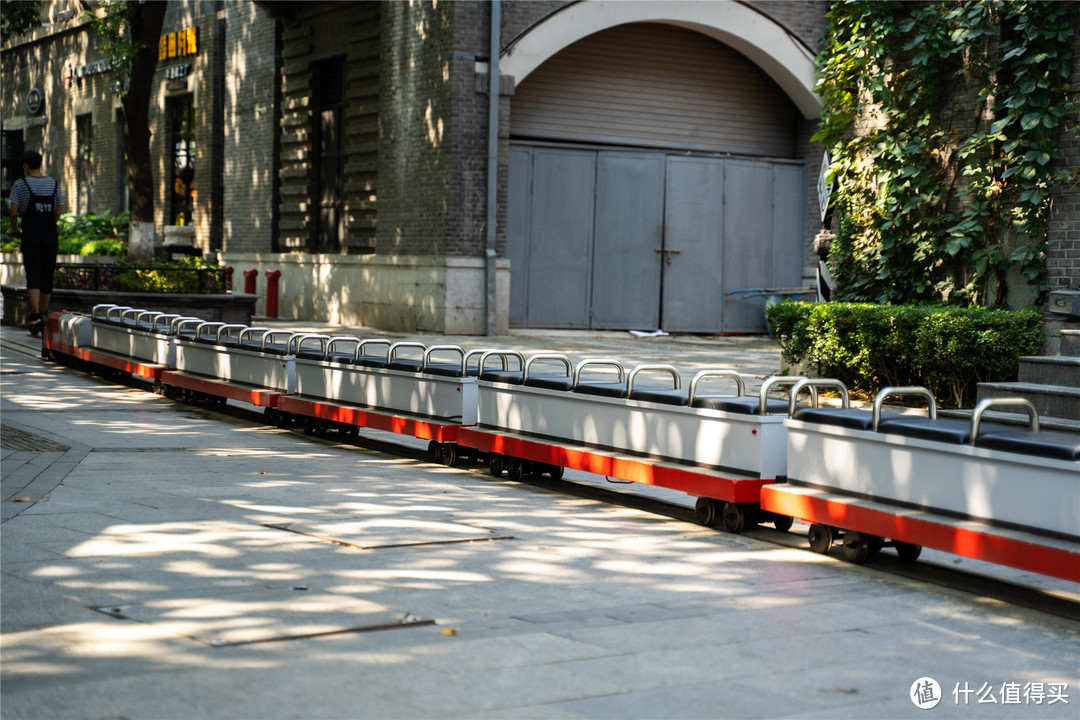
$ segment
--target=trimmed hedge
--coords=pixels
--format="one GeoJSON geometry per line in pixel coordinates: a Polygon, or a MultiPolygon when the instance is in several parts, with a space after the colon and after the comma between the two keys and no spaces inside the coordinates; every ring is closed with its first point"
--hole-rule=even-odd
{"type": "Polygon", "coordinates": [[[1015,381],[1020,357],[1036,354],[1042,342],[1042,314],[1032,309],[1018,311],[933,305],[887,305],[843,303],[814,303],[787,301],[765,308],[768,322],[787,362],[811,364],[820,376],[839,378],[851,389],[873,395],[883,386],[921,385],[927,387],[942,404],[960,407],[973,403],[978,382],[1015,381]]]}

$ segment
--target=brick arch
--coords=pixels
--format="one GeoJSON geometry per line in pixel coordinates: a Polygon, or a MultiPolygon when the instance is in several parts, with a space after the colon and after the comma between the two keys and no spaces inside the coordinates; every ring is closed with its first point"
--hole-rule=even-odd
{"type": "Polygon", "coordinates": [[[630,2],[579,2],[566,7],[533,26],[511,43],[500,58],[500,73],[514,77],[515,84],[522,82],[529,74],[562,49],[594,33],[623,24],[639,22],[665,23],[702,33],[739,51],[766,72],[788,96],[807,120],[819,118],[822,102],[814,92],[817,68],[812,52],[784,27],[751,7],[735,2],[708,2],[672,0],[660,3],[630,2]]]}

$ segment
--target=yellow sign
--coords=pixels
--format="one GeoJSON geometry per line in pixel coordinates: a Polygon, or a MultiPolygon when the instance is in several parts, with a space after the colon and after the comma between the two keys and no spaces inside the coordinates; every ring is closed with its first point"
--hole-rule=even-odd
{"type": "Polygon", "coordinates": [[[181,57],[197,54],[197,27],[191,27],[160,36],[158,61],[170,58],[181,57]]]}

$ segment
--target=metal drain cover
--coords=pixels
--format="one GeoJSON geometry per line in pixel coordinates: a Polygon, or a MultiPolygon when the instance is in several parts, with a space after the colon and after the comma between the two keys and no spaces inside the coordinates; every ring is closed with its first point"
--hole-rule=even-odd
{"type": "Polygon", "coordinates": [[[415,518],[395,518],[378,517],[367,519],[355,519],[336,521],[300,521],[269,524],[265,527],[291,532],[327,542],[362,549],[374,549],[504,540],[514,538],[487,529],[465,524],[415,518]]]}
{"type": "Polygon", "coordinates": [[[96,606],[91,609],[119,619],[132,620],[215,647],[223,647],[309,638],[348,633],[367,632],[434,624],[433,620],[346,595],[297,585],[284,588],[251,590],[222,596],[204,597],[164,598],[144,603],[114,606],[96,606]]]}

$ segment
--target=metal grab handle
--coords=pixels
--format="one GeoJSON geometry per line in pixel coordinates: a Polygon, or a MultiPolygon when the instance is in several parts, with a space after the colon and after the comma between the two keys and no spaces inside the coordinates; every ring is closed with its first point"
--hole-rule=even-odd
{"type": "Polygon", "coordinates": [[[110,309],[118,307],[117,305],[108,303],[101,303],[93,306],[91,316],[94,319],[107,319],[108,312],[110,309]]]}
{"type": "Polygon", "coordinates": [[[424,344],[417,342],[398,342],[391,345],[388,352],[387,363],[392,362],[396,356],[399,349],[406,348],[426,350],[426,346],[424,344]]]}
{"type": "Polygon", "coordinates": [[[222,322],[204,322],[196,328],[196,338],[204,336],[204,332],[203,331],[209,328],[212,332],[205,333],[207,337],[212,336],[216,344],[217,338],[217,329],[226,324],[222,322]]]}
{"type": "Polygon", "coordinates": [[[260,342],[260,349],[262,346],[262,337],[271,332],[271,329],[266,327],[257,327],[253,326],[251,327],[247,327],[241,331],[238,337],[238,343],[242,343],[246,335],[261,332],[264,334],[259,338],[260,342]]]}
{"type": "Polygon", "coordinates": [[[522,370],[524,375],[525,360],[524,356],[521,352],[514,350],[486,350],[482,351],[475,351],[469,353],[470,356],[480,352],[480,356],[478,366],[478,377],[483,374],[485,365],[488,359],[494,357],[501,359],[502,370],[505,371],[508,369],[507,357],[515,357],[518,361],[518,367],[522,370]]]}
{"type": "Polygon", "coordinates": [[[135,328],[141,327],[142,322],[148,315],[152,318],[149,325],[152,328],[154,324],[153,319],[162,314],[162,312],[145,310],[141,310],[137,312],[135,319],[135,328]]]}
{"type": "Polygon", "coordinates": [[[528,380],[532,367],[536,362],[547,361],[557,361],[562,363],[565,367],[565,377],[574,378],[574,371],[573,366],[569,358],[565,355],[553,353],[541,353],[529,357],[525,363],[523,373],[523,383],[528,380]]]}
{"type": "Polygon", "coordinates": [[[178,334],[179,331],[182,326],[193,322],[201,324],[204,321],[200,318],[192,316],[181,316],[173,319],[170,323],[169,332],[174,335],[178,334]]]}
{"type": "MultiPolygon", "coordinates": [[[[767,395],[773,386],[795,386],[799,381],[807,379],[805,376],[771,376],[763,381],[761,388],[759,390],[759,411],[762,415],[767,413],[767,395]]],[[[811,403],[813,407],[818,407],[818,396],[816,387],[810,384],[811,403]]]]}
{"type": "Polygon", "coordinates": [[[837,379],[814,379],[804,378],[795,383],[790,393],[788,413],[789,417],[793,417],[795,412],[797,396],[803,389],[808,388],[832,387],[840,390],[842,398],[842,409],[848,409],[850,406],[849,394],[847,389],[843,382],[837,379]]]}
{"type": "Polygon", "coordinates": [[[677,369],[673,366],[665,364],[644,364],[635,367],[630,372],[627,381],[628,395],[633,391],[635,380],[638,374],[642,372],[662,371],[670,374],[673,379],[674,390],[681,389],[681,377],[677,369]]]}
{"type": "Polygon", "coordinates": [[[224,337],[229,337],[229,332],[235,330],[239,330],[241,331],[248,327],[243,324],[225,324],[217,329],[216,339],[219,343],[224,335],[224,337]]]}
{"type": "Polygon", "coordinates": [[[264,351],[268,342],[273,342],[273,338],[287,335],[286,344],[286,353],[287,353],[292,341],[298,334],[290,330],[277,329],[273,329],[266,332],[262,337],[262,341],[260,347],[260,351],[264,351]]]}
{"type": "Polygon", "coordinates": [[[160,329],[167,332],[171,327],[174,320],[183,317],[177,314],[170,314],[160,313],[155,317],[151,327],[151,330],[155,332],[159,331],[159,327],[159,323],[163,325],[160,329]]]}
{"type": "Polygon", "coordinates": [[[882,406],[886,398],[892,396],[917,396],[926,398],[928,402],[928,416],[930,420],[936,420],[937,414],[936,402],[932,394],[927,388],[916,386],[905,386],[901,387],[886,387],[881,389],[875,397],[873,406],[872,429],[877,432],[881,416],[882,406]]]}
{"type": "Polygon", "coordinates": [[[725,377],[734,379],[737,385],[737,396],[743,396],[745,393],[745,382],[742,376],[736,371],[727,369],[714,369],[712,370],[703,370],[697,373],[692,377],[689,390],[688,403],[692,405],[697,396],[698,384],[705,379],[715,377],[725,377]]]}
{"type": "Polygon", "coordinates": [[[128,326],[132,326],[137,325],[138,317],[143,313],[148,311],[143,309],[127,308],[121,315],[121,324],[128,326]]]}
{"type": "Polygon", "coordinates": [[[129,306],[124,306],[114,305],[109,307],[106,313],[105,319],[110,322],[114,320],[122,320],[122,317],[125,311],[133,309],[129,306]]]}
{"type": "Polygon", "coordinates": [[[318,339],[320,342],[320,350],[325,358],[326,341],[330,339],[328,335],[317,333],[299,333],[291,335],[286,345],[286,355],[294,355],[298,354],[304,342],[313,339],[318,339]],[[295,352],[293,349],[295,343],[295,352]]]}
{"type": "Polygon", "coordinates": [[[354,356],[354,361],[364,354],[364,348],[368,345],[385,345],[387,349],[387,362],[389,359],[389,349],[392,345],[391,341],[384,339],[365,339],[361,340],[356,349],[354,356]]]}
{"type": "Polygon", "coordinates": [[[185,318],[180,318],[174,321],[174,334],[178,335],[183,330],[185,326],[196,325],[196,335],[200,326],[206,322],[200,318],[192,317],[183,317],[185,318]]]}
{"type": "MultiPolygon", "coordinates": [[[[361,341],[359,337],[351,336],[331,336],[327,342],[324,357],[324,359],[328,358],[337,343],[350,342],[356,343],[358,347],[361,341]]],[[[354,348],[354,359],[356,354],[354,348]]]]}
{"type": "Polygon", "coordinates": [[[975,445],[977,438],[982,416],[986,410],[992,407],[1010,406],[1024,409],[1029,417],[1029,430],[1039,432],[1039,418],[1037,410],[1031,401],[1021,398],[986,398],[977,404],[972,415],[970,436],[970,444],[975,445]]]}
{"type": "Polygon", "coordinates": [[[460,365],[461,375],[465,376],[467,370],[465,361],[466,353],[462,347],[455,345],[434,345],[429,347],[425,350],[422,361],[421,371],[425,370],[431,361],[431,357],[434,352],[452,352],[460,355],[460,365]]]}
{"type": "Polygon", "coordinates": [[[625,368],[618,360],[607,358],[589,358],[578,363],[574,370],[572,389],[576,389],[580,381],[581,373],[584,368],[592,366],[615,367],[618,372],[618,382],[621,383],[625,381],[625,368]]]}

